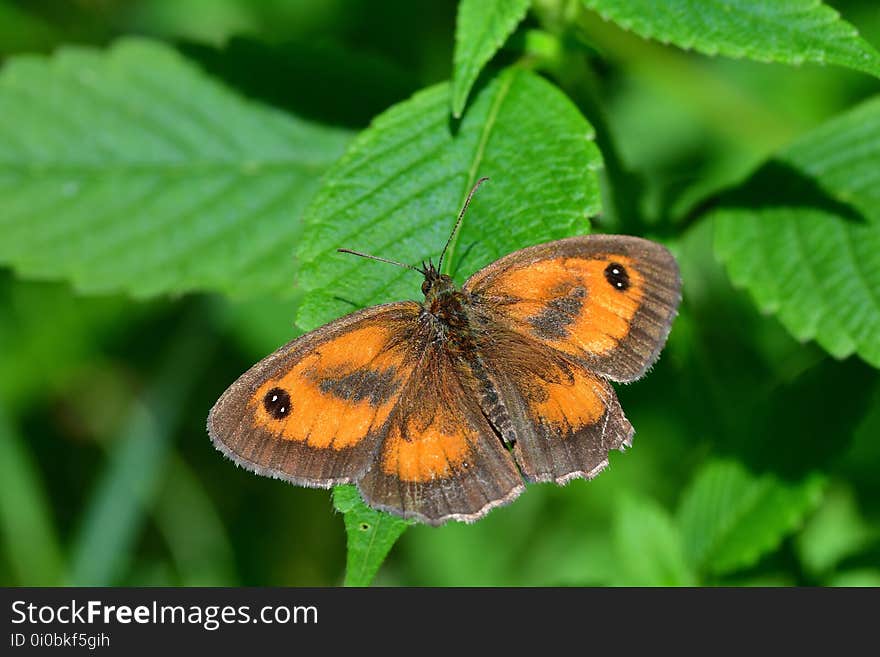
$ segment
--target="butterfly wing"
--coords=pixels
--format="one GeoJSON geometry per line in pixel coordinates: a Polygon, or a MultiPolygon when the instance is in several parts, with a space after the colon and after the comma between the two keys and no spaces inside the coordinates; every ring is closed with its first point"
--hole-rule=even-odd
{"type": "Polygon", "coordinates": [[[620,382],[630,382],[641,377],[656,360],[665,342],[680,299],[681,282],[677,262],[666,248],[654,242],[631,236],[591,235],[570,238],[521,250],[499,260],[478,272],[465,283],[463,290],[485,314],[485,319],[511,329],[533,340],[570,356],[601,377],[620,382]]]}
{"type": "Polygon", "coordinates": [[[457,362],[436,342],[428,351],[418,373],[404,391],[389,421],[388,431],[371,468],[358,484],[363,497],[370,506],[437,525],[450,519],[470,522],[480,518],[493,508],[511,501],[524,490],[523,482],[514,462],[482,412],[477,400],[477,384],[472,374],[457,362]]]}
{"type": "Polygon", "coordinates": [[[628,382],[639,378],[655,362],[666,339],[680,298],[680,279],[677,265],[671,254],[661,245],[634,237],[598,235],[572,238],[525,249],[505,257],[474,275],[463,288],[469,299],[469,312],[488,376],[497,388],[505,410],[499,414],[486,405],[493,423],[514,440],[514,455],[524,476],[531,481],[554,481],[562,483],[576,477],[592,478],[608,464],[608,451],[630,445],[633,431],[608,380],[628,382]]]}
{"type": "Polygon", "coordinates": [[[495,506],[511,500],[523,490],[522,478],[476,403],[467,373],[458,371],[420,317],[420,306],[412,301],[371,308],[335,321],[282,347],[246,372],[222,395],[208,417],[208,431],[216,447],[241,466],[254,472],[307,486],[322,487],[357,482],[365,500],[374,507],[437,525],[449,519],[476,520],[495,506]]]}
{"type": "Polygon", "coordinates": [[[391,412],[413,374],[426,347],[419,331],[419,305],[411,301],[373,307],[340,319],[292,341],[256,364],[227,389],[210,411],[207,429],[216,447],[235,462],[249,470],[305,486],[324,487],[355,481],[367,470],[391,412]]]}
{"type": "Polygon", "coordinates": [[[609,451],[631,445],[633,428],[624,415],[612,386],[603,378],[593,373],[577,360],[514,332],[496,328],[491,340],[485,340],[482,347],[488,375],[493,381],[504,406],[503,412],[486,408],[491,420],[513,444],[513,454],[524,477],[530,481],[551,481],[561,484],[578,477],[593,478],[607,465],[609,451]]]}

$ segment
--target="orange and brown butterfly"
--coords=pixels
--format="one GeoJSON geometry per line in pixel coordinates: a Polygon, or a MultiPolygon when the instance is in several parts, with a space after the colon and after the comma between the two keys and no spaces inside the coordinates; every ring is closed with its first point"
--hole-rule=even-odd
{"type": "MultiPolygon", "coordinates": [[[[638,237],[588,234],[521,249],[474,273],[459,290],[448,275],[440,272],[445,248],[437,265],[405,266],[422,274],[424,300],[390,303],[358,311],[297,338],[256,364],[228,388],[210,412],[207,429],[217,449],[252,472],[315,488],[355,483],[366,503],[374,508],[435,525],[451,519],[471,522],[520,495],[526,482],[551,481],[562,484],[574,478],[592,478],[606,467],[610,450],[630,446],[634,430],[622,411],[611,382],[630,382],[640,378],[656,360],[667,338],[681,296],[678,265],[666,247],[638,237]]],[[[474,186],[458,218],[457,230],[472,195],[483,179],[474,186]]]]}

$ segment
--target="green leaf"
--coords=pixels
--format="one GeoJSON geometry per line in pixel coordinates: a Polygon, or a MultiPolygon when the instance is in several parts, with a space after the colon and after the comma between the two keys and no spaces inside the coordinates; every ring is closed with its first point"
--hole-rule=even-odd
{"type": "Polygon", "coordinates": [[[522,69],[506,69],[479,93],[460,124],[451,123],[448,112],[448,84],[433,86],[385,112],[355,140],[344,157],[326,174],[322,188],[305,213],[306,230],[298,246],[301,286],[305,293],[296,321],[301,328],[310,329],[362,305],[411,298],[418,292],[418,281],[412,272],[334,252],[343,246],[410,263],[438,257],[465,198],[478,176],[491,176],[491,180],[480,188],[444,261],[444,269],[461,278],[507,253],[525,246],[588,231],[587,218],[600,210],[598,171],[602,165],[600,153],[592,142],[593,130],[574,105],[550,83],[522,69]]]}
{"type": "Polygon", "coordinates": [[[834,64],[860,70],[880,77],[880,54],[862,38],[851,24],[841,19],[837,11],[817,0],[663,0],[582,0],[587,7],[635,34],[708,54],[800,65],[804,63],[834,64]]]}
{"type": "Polygon", "coordinates": [[[68,47],[50,58],[26,56],[9,59],[0,75],[0,228],[0,263],[10,264],[22,276],[68,280],[83,291],[122,290],[139,296],[199,289],[238,293],[274,293],[291,288],[294,270],[291,252],[300,228],[299,213],[317,187],[319,176],[341,153],[348,138],[347,132],[319,127],[242,98],[216,82],[170,48],[150,41],[127,39],[104,51],[68,47]]]}
{"type": "Polygon", "coordinates": [[[481,70],[501,47],[525,16],[532,0],[461,0],[459,4],[456,25],[451,101],[453,117],[458,118],[462,115],[469,93],[481,70]]]}
{"type": "Polygon", "coordinates": [[[698,573],[720,575],[753,565],[763,555],[777,547],[784,537],[800,525],[807,513],[816,507],[821,499],[824,482],[822,477],[813,475],[798,483],[785,483],[769,475],[755,476],[735,462],[713,461],[704,466],[684,493],[679,507],[677,516],[688,561],[698,573]]]}
{"type": "Polygon", "coordinates": [[[630,586],[686,586],[695,584],[695,578],[685,558],[679,530],[666,510],[649,498],[626,494],[620,500],[617,507],[613,528],[621,580],[616,584],[630,586]]]}
{"type": "Polygon", "coordinates": [[[747,288],[764,311],[776,314],[784,326],[801,341],[813,339],[838,359],[855,353],[876,368],[880,365],[880,236],[880,98],[875,98],[820,127],[766,164],[710,214],[717,219],[715,250],[736,285],[747,288]]]}
{"type": "Polygon", "coordinates": [[[347,560],[344,586],[368,586],[374,577],[391,548],[411,522],[371,509],[364,504],[355,486],[337,486],[333,492],[334,507],[343,514],[347,537],[347,560]]]}

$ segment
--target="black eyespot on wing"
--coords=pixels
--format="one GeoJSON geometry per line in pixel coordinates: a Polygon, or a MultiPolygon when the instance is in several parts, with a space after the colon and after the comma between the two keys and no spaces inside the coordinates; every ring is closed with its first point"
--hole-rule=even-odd
{"type": "Polygon", "coordinates": [[[625,267],[618,263],[612,262],[605,268],[604,273],[606,279],[611,286],[620,291],[626,291],[630,286],[630,279],[627,271],[625,267]]]}
{"type": "Polygon", "coordinates": [[[282,419],[290,413],[291,407],[291,400],[289,395],[285,390],[276,387],[269,390],[264,397],[263,404],[266,411],[274,418],[278,420],[282,419]]]}

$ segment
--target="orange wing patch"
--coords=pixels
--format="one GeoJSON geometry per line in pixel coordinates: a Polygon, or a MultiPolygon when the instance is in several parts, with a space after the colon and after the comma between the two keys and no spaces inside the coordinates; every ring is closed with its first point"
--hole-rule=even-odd
{"type": "Polygon", "coordinates": [[[399,426],[394,425],[388,435],[383,451],[382,469],[386,474],[395,476],[404,481],[422,483],[453,475],[457,468],[467,467],[467,459],[471,451],[469,442],[478,439],[478,434],[463,422],[461,418],[457,419],[447,412],[440,411],[425,423],[415,417],[405,418],[406,432],[404,436],[399,426]]]}
{"type": "Polygon", "coordinates": [[[249,403],[254,408],[256,424],[281,439],[304,442],[311,447],[338,450],[354,446],[385,423],[414,367],[406,357],[403,347],[393,347],[393,328],[372,325],[353,330],[318,346],[281,377],[266,381],[258,388],[249,403]]]}
{"type": "Polygon", "coordinates": [[[573,355],[609,353],[626,337],[644,295],[644,279],[635,266],[631,258],[619,255],[605,257],[598,255],[593,259],[560,257],[536,262],[525,268],[515,268],[501,274],[492,284],[490,300],[500,305],[507,316],[525,327],[530,335],[562,351],[573,355]]]}
{"type": "Polygon", "coordinates": [[[601,382],[581,368],[573,368],[570,377],[555,381],[535,380],[529,382],[527,389],[528,400],[533,417],[550,425],[563,437],[599,421],[605,412],[608,404],[605,388],[601,382]]]}

